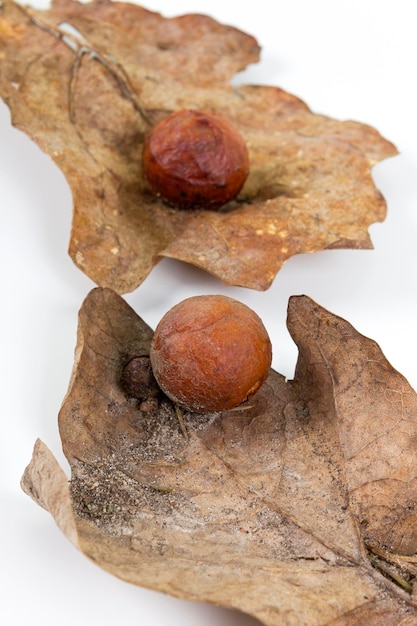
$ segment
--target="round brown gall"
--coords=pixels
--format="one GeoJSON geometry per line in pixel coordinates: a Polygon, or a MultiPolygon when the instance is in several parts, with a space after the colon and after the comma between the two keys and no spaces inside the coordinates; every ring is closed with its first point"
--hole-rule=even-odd
{"type": "Polygon", "coordinates": [[[201,412],[214,412],[223,411],[237,406],[257,391],[267,378],[272,358],[271,342],[262,321],[254,311],[239,301],[220,295],[191,297],[174,306],[161,320],[155,331],[151,345],[150,358],[154,375],[163,392],[175,402],[189,410],[201,412]]]}
{"type": "Polygon", "coordinates": [[[144,173],[154,193],[160,196],[169,203],[180,209],[216,209],[235,198],[241,190],[249,173],[249,155],[245,140],[233,125],[222,117],[195,110],[180,110],[169,115],[153,127],[144,142],[143,157],[144,173]]]}
{"type": "Polygon", "coordinates": [[[157,396],[159,392],[159,387],[154,377],[149,357],[147,356],[135,356],[124,367],[121,378],[121,384],[126,393],[130,396],[140,399],[149,399],[157,396]]]}

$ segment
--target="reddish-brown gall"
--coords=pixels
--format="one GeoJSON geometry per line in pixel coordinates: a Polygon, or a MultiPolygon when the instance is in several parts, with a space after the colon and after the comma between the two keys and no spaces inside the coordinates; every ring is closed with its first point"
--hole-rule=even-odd
{"type": "Polygon", "coordinates": [[[195,110],[180,110],[169,115],[153,127],[144,142],[143,157],[144,173],[154,193],[176,207],[184,209],[200,208],[205,209],[217,209],[236,197],[242,188],[249,173],[249,159],[248,150],[244,139],[233,125],[224,118],[195,110]]]}
{"type": "Polygon", "coordinates": [[[223,411],[237,406],[259,389],[268,376],[272,358],[271,342],[262,321],[254,311],[239,301],[220,295],[191,297],[174,306],[161,320],[157,327],[151,344],[150,357],[155,378],[163,391],[175,402],[189,410],[201,412],[212,412],[223,411]]]}

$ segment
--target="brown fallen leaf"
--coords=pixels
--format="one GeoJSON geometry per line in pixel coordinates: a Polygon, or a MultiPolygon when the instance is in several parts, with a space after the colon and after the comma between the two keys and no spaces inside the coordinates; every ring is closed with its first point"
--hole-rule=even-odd
{"type": "Polygon", "coordinates": [[[70,254],[77,265],[98,284],[124,294],[139,285],[162,257],[171,257],[191,263],[219,277],[224,283],[266,290],[285,261],[294,254],[338,247],[372,248],[367,229],[371,223],[385,219],[386,203],[372,182],[371,169],[376,162],[396,153],[396,148],[370,127],[353,121],[342,122],[312,113],[302,101],[278,88],[248,85],[233,89],[229,82],[234,74],[259,58],[259,46],[253,37],[201,15],[187,15],[168,20],[139,6],[100,0],[85,5],[69,0],[56,0],[48,11],[23,8],[11,0],[0,0],[0,94],[11,109],[13,124],[27,133],[62,169],[72,190],[74,209],[70,254]],[[238,199],[219,212],[173,210],[152,194],[143,176],[141,155],[144,136],[150,126],[172,111],[184,108],[198,108],[227,117],[245,137],[250,152],[251,173],[238,199]],[[80,35],[68,34],[69,23],[80,35]]]}
{"type": "Polygon", "coordinates": [[[349,323],[322,308],[305,296],[290,298],[287,325],[300,350],[293,382],[273,371],[259,392],[237,410],[205,415],[186,413],[182,416],[189,436],[185,438],[173,406],[163,395],[141,402],[126,396],[120,384],[123,368],[133,355],[147,355],[153,332],[114,291],[97,288],[88,295],[81,309],[76,357],[71,383],[58,419],[64,451],[71,467],[72,479],[68,486],[56,461],[42,442],[36,444],[33,458],[22,480],[23,489],[52,513],[68,537],[94,562],[124,580],[180,597],[239,608],[270,626],[370,626],[416,626],[417,606],[414,584],[417,571],[417,397],[404,378],[390,366],[375,342],[359,334],[349,323]]]}

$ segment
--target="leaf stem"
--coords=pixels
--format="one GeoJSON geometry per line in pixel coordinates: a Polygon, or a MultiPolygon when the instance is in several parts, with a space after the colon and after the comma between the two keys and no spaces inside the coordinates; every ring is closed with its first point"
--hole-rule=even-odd
{"type": "Polygon", "coordinates": [[[128,99],[147,125],[151,127],[153,123],[141,105],[135,94],[130,79],[122,65],[113,58],[106,54],[98,51],[85,42],[87,41],[65,31],[61,28],[50,24],[40,19],[29,9],[17,4],[16,5],[34,25],[41,29],[66,45],[76,56],[71,73],[69,84],[69,114],[71,123],[76,123],[76,120],[73,93],[74,94],[83,57],[88,54],[91,59],[100,63],[114,78],[123,96],[128,99]]]}
{"type": "Polygon", "coordinates": [[[413,593],[413,585],[409,583],[406,579],[393,570],[394,565],[399,565],[394,555],[391,556],[390,554],[373,546],[365,545],[369,553],[369,558],[372,565],[384,575],[389,578],[409,594],[413,593]]]}

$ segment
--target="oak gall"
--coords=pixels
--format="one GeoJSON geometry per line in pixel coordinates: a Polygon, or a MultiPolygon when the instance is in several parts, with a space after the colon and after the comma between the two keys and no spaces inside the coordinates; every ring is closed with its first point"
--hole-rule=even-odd
{"type": "Polygon", "coordinates": [[[154,375],[161,388],[170,399],[189,410],[201,412],[223,411],[239,405],[248,397],[256,392],[267,378],[272,358],[271,343],[267,332],[259,316],[247,306],[229,297],[217,295],[191,297],[174,306],[161,320],[157,327],[151,344],[150,357],[154,375]]]}
{"type": "Polygon", "coordinates": [[[121,378],[121,384],[126,393],[130,396],[140,399],[147,399],[158,396],[159,391],[159,387],[154,377],[149,357],[147,356],[135,356],[124,367],[121,378]]]}
{"type": "Polygon", "coordinates": [[[144,173],[154,193],[158,195],[177,208],[186,209],[198,208],[207,209],[217,209],[237,196],[242,188],[249,173],[249,158],[247,146],[243,138],[233,125],[224,118],[195,110],[180,110],[169,115],[153,127],[144,142],[143,157],[144,173]]]}

